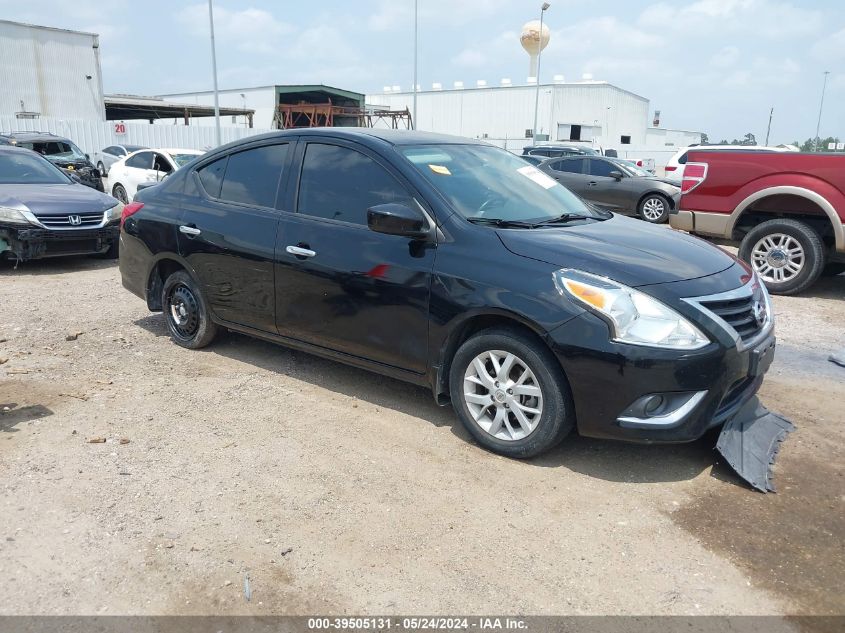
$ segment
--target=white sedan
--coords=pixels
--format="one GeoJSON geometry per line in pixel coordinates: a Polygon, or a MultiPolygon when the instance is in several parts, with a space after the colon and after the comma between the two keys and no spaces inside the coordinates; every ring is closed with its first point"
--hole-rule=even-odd
{"type": "Polygon", "coordinates": [[[127,204],[133,199],[139,184],[149,182],[158,182],[171,173],[205,153],[201,151],[186,149],[157,149],[137,151],[114,163],[109,170],[109,185],[111,194],[121,202],[127,204]]]}

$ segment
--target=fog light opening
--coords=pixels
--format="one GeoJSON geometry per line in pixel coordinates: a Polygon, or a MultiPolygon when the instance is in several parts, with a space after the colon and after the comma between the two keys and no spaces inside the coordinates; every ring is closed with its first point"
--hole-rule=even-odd
{"type": "Polygon", "coordinates": [[[644,413],[650,417],[656,415],[660,411],[663,406],[665,402],[665,398],[661,395],[653,395],[647,399],[644,405],[644,413]]]}

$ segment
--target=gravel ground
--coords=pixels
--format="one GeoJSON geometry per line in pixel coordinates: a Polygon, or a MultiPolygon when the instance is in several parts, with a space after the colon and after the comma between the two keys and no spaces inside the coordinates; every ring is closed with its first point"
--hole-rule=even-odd
{"type": "Polygon", "coordinates": [[[478,613],[575,614],[843,614],[845,476],[843,462],[845,371],[825,360],[834,348],[845,346],[845,276],[823,281],[804,297],[775,299],[781,348],[761,394],[765,404],[792,419],[799,428],[782,447],[776,470],[777,495],[752,493],[713,457],[713,438],[682,446],[647,447],[573,438],[548,455],[524,463],[497,457],[474,446],[447,408],[437,407],[426,390],[234,334],[197,353],[170,343],[160,315],[150,315],[142,302],[122,289],[114,263],[75,258],[0,267],[0,375],[0,614],[478,613]],[[252,599],[243,596],[247,576],[252,599]]]}

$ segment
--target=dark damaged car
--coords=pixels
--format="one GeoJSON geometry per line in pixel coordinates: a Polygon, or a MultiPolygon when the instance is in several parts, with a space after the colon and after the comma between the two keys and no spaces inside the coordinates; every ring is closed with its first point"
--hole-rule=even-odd
{"type": "Polygon", "coordinates": [[[14,132],[0,135],[0,145],[11,145],[31,150],[41,155],[79,182],[100,192],[104,191],[102,176],[86,154],[69,139],[48,133],[36,132],[14,132]]]}
{"type": "Polygon", "coordinates": [[[112,197],[80,184],[41,156],[27,149],[9,146],[0,146],[0,258],[19,261],[64,255],[96,254],[105,257],[116,257],[118,252],[119,219],[122,206],[112,197]]]}
{"type": "Polygon", "coordinates": [[[123,285],[163,315],[174,342],[191,350],[210,344],[221,328],[238,331],[429,387],[440,404],[450,403],[472,437],[487,449],[512,457],[530,457],[552,448],[575,430],[586,436],[640,442],[688,442],[722,426],[722,452],[754,486],[767,490],[771,450],[790,427],[758,405],[755,395],[773,358],[775,346],[773,315],[767,291],[753,271],[724,251],[701,240],[591,207],[540,170],[504,150],[464,138],[390,130],[325,128],[265,134],[216,149],[154,186],[139,192],[122,213],[120,265],[123,285]]]}

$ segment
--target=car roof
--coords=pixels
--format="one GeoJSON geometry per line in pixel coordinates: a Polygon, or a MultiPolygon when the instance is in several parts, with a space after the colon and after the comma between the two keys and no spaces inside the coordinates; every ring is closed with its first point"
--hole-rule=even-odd
{"type": "Polygon", "coordinates": [[[32,142],[47,141],[70,141],[70,139],[50,133],[37,132],[31,131],[25,131],[21,132],[8,132],[0,134],[0,136],[12,139],[18,140],[18,139],[32,142]]]}
{"type": "MultiPolygon", "coordinates": [[[[463,144],[488,145],[486,142],[465,137],[413,130],[402,130],[371,128],[347,127],[324,127],[322,128],[296,128],[271,132],[242,139],[244,141],[252,141],[286,137],[291,136],[337,138],[359,141],[365,144],[378,141],[392,145],[463,144]]],[[[239,144],[240,140],[234,143],[239,144]]]]}

